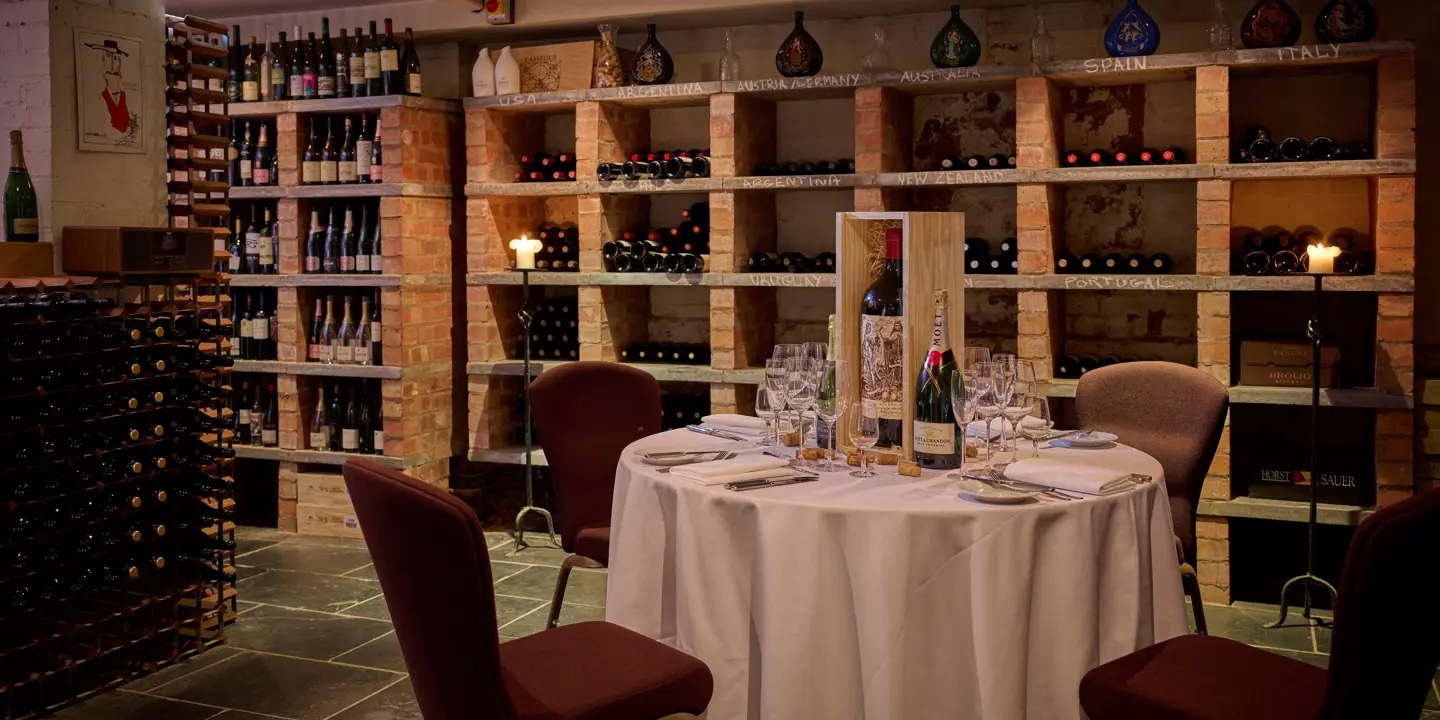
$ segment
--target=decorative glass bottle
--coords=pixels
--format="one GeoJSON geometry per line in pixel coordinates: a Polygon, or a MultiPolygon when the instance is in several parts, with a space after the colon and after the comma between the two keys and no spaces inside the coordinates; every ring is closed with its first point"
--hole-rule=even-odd
{"type": "Polygon", "coordinates": [[[1316,25],[1316,34],[1321,41],[1327,43],[1338,43],[1365,42],[1373,38],[1378,28],[1378,15],[1369,0],[1331,0],[1318,15],[1316,25]]]}
{"type": "Polygon", "coordinates": [[[783,41],[776,54],[776,68],[783,77],[800,77],[817,75],[823,64],[823,53],[819,45],[803,26],[803,12],[797,11],[795,15],[795,25],[793,30],[783,41]]]}
{"type": "Polygon", "coordinates": [[[1118,57],[1143,56],[1153,54],[1160,44],[1160,31],[1153,19],[1139,4],[1139,0],[1127,0],[1126,4],[1117,15],[1105,34],[1105,46],[1109,56],[1118,57]]]}
{"type": "Polygon", "coordinates": [[[895,65],[888,41],[886,24],[882,21],[878,21],[873,25],[872,32],[873,42],[862,63],[862,70],[869,74],[873,74],[891,71],[895,69],[895,65]]]}
{"type": "Polygon", "coordinates": [[[1224,4],[1226,0],[1214,0],[1214,17],[1209,33],[1210,49],[1220,51],[1233,50],[1232,32],[1231,27],[1226,17],[1224,4]]]}
{"type": "Polygon", "coordinates": [[[1240,33],[1243,44],[1248,48],[1268,48],[1292,46],[1299,40],[1301,29],[1301,20],[1294,10],[1283,0],[1259,0],[1253,7],[1242,23],[1240,33]]]}
{"type": "Polygon", "coordinates": [[[1042,66],[1053,59],[1053,37],[1047,30],[1043,13],[1037,8],[1035,14],[1035,26],[1031,41],[1031,66],[1033,74],[1039,74],[1042,66]]]}
{"type": "Polygon", "coordinates": [[[672,58],[656,38],[656,25],[650,23],[647,27],[647,37],[635,54],[631,72],[631,81],[637,85],[653,85],[669,83],[673,77],[674,65],[672,58]]]}
{"type": "Polygon", "coordinates": [[[960,18],[960,5],[951,5],[951,18],[940,30],[932,42],[930,50],[930,57],[933,65],[938,68],[947,68],[970,67],[977,63],[981,55],[981,45],[978,37],[968,25],[960,18]]]}
{"type": "Polygon", "coordinates": [[[719,79],[723,81],[739,81],[741,74],[741,62],[740,58],[733,48],[733,31],[727,27],[725,31],[725,48],[719,63],[719,79]]]}
{"type": "Polygon", "coordinates": [[[599,24],[598,29],[602,40],[597,50],[594,74],[594,87],[598,88],[621,87],[624,83],[624,78],[614,40],[614,30],[611,24],[599,24]]]}

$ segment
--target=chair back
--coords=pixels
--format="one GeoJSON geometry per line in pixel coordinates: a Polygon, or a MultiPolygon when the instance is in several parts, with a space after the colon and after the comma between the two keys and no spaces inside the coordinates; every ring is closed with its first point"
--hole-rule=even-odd
{"type": "Polygon", "coordinates": [[[474,511],[453,495],[367,460],[355,459],[343,465],[344,478],[380,581],[420,710],[427,720],[460,720],[481,717],[511,720],[517,717],[502,680],[492,574],[484,536],[474,511]]]}
{"type": "Polygon", "coordinates": [[[1427,610],[1440,586],[1434,553],[1440,545],[1440,491],[1432,490],[1377,512],[1358,528],[1350,545],[1339,586],[1323,720],[1418,718],[1440,661],[1440,618],[1427,610]]]}
{"type": "Polygon", "coordinates": [[[565,364],[545,372],[531,383],[530,396],[534,420],[556,490],[561,539],[564,550],[573,553],[576,534],[583,528],[609,525],[616,469],[623,449],[636,440],[659,432],[662,415],[659,384],[651,374],[617,363],[584,361],[565,364]]]}
{"type": "Polygon", "coordinates": [[[1156,458],[1163,467],[1175,529],[1190,563],[1195,561],[1195,516],[1201,489],[1221,436],[1228,407],[1228,390],[1218,381],[1200,369],[1169,362],[1143,361],[1113,365],[1093,370],[1080,378],[1075,396],[1079,426],[1118,434],[1119,442],[1136,448],[1156,458]]]}

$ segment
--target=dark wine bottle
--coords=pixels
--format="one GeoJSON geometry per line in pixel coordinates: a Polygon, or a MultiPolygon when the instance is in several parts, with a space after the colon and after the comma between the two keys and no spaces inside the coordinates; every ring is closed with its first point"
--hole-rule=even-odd
{"type": "Polygon", "coordinates": [[[1109,166],[1114,164],[1114,155],[1108,151],[1101,149],[1095,149],[1090,152],[1088,156],[1088,165],[1093,167],[1104,166],[1109,166]]]}
{"type": "Polygon", "coordinates": [[[1080,258],[1074,254],[1067,251],[1062,253],[1057,256],[1055,269],[1057,274],[1074,274],[1080,271],[1080,258]]]}
{"type": "Polygon", "coordinates": [[[974,32],[960,17],[960,5],[952,5],[950,18],[937,34],[930,47],[930,59],[936,68],[954,68],[974,66],[980,58],[982,49],[978,36],[974,32]]]}
{"type": "Polygon", "coordinates": [[[1167,274],[1171,272],[1174,264],[1168,254],[1162,253],[1156,253],[1150,257],[1149,262],[1150,267],[1149,272],[1153,274],[1167,274]]]}
{"type": "Polygon", "coordinates": [[[659,42],[656,36],[656,24],[648,24],[647,29],[647,37],[635,54],[631,69],[631,80],[634,85],[650,85],[667,84],[672,80],[674,72],[674,63],[669,53],[659,42]]]}
{"type": "Polygon", "coordinates": [[[1118,253],[1109,253],[1102,258],[1101,263],[1101,272],[1107,274],[1117,274],[1123,272],[1126,266],[1124,256],[1118,253]]]}
{"type": "Polygon", "coordinates": [[[1123,166],[1130,165],[1132,161],[1130,154],[1122,150],[1114,152],[1114,164],[1118,166],[1123,166]]]}
{"type": "Polygon", "coordinates": [[[1061,159],[1063,167],[1081,167],[1085,166],[1088,156],[1078,151],[1067,151],[1061,159]]]}
{"type": "Polygon", "coordinates": [[[1186,155],[1182,149],[1176,148],[1167,148],[1161,152],[1159,163],[1168,165],[1184,163],[1186,155]]]}
{"type": "Polygon", "coordinates": [[[819,45],[803,26],[803,12],[796,10],[794,28],[781,44],[776,54],[776,68],[783,77],[804,77],[818,74],[823,64],[823,53],[819,45]]]}
{"type": "Polygon", "coordinates": [[[1277,148],[1277,153],[1281,161],[1290,162],[1296,162],[1308,160],[1308,146],[1304,141],[1297,137],[1292,137],[1286,138],[1280,142],[1277,148]]]}
{"type": "Polygon", "coordinates": [[[1308,149],[1309,159],[1317,161],[1327,161],[1338,160],[1342,153],[1341,147],[1332,139],[1326,136],[1319,136],[1310,141],[1308,149]]]}
{"type": "Polygon", "coordinates": [[[1258,0],[1244,19],[1240,31],[1241,40],[1247,48],[1271,48],[1292,46],[1298,41],[1301,31],[1301,19],[1285,0],[1258,0]]]}
{"type": "Polygon", "coordinates": [[[385,35],[379,46],[380,76],[381,94],[388,95],[395,95],[404,94],[405,88],[404,70],[400,64],[400,49],[394,38],[392,20],[384,18],[385,35]]]}
{"type": "Polygon", "coordinates": [[[1267,137],[1258,137],[1247,146],[1246,150],[1250,162],[1257,163],[1264,163],[1273,162],[1278,159],[1278,153],[1274,142],[1267,137]]]}
{"type": "Polygon", "coordinates": [[[964,441],[955,421],[951,398],[950,380],[955,368],[955,359],[949,344],[947,321],[948,309],[948,291],[940,290],[934,293],[934,320],[931,345],[921,369],[916,384],[913,445],[915,459],[922,467],[940,469],[957,467],[963,454],[964,441]]]}
{"type": "Polygon", "coordinates": [[[1080,361],[1078,357],[1073,355],[1065,355],[1059,361],[1057,365],[1056,374],[1056,378],[1069,379],[1077,378],[1081,375],[1080,366],[1080,361]]]}
{"type": "Polygon", "coordinates": [[[862,352],[862,396],[867,399],[859,410],[868,416],[879,419],[879,447],[903,445],[903,382],[900,365],[894,361],[903,355],[901,346],[903,306],[902,283],[902,231],[898,228],[888,228],[885,234],[885,267],[880,277],[868,287],[862,299],[862,308],[860,345],[862,352]]]}
{"type": "Polygon", "coordinates": [[[1094,253],[1085,253],[1080,257],[1079,268],[1079,272],[1084,273],[1091,274],[1100,272],[1103,267],[1101,257],[1094,253]]]}
{"type": "Polygon", "coordinates": [[[1135,274],[1147,272],[1149,267],[1148,260],[1145,255],[1138,253],[1132,253],[1125,258],[1123,272],[1135,274]]]}
{"type": "Polygon", "coordinates": [[[401,66],[405,78],[404,89],[405,93],[414,96],[422,96],[422,76],[420,62],[414,44],[412,28],[406,27],[405,32],[405,43],[401,60],[401,66]]]}
{"type": "Polygon", "coordinates": [[[1271,272],[1272,266],[1270,254],[1262,250],[1252,250],[1244,254],[1242,261],[1242,268],[1245,275],[1250,276],[1260,276],[1267,275],[1271,272]]]}

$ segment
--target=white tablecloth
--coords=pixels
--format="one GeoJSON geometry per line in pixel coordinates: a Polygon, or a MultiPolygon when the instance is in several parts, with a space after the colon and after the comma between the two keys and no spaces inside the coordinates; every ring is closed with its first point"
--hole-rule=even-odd
{"type": "Polygon", "coordinates": [[[708,719],[929,720],[964,718],[1056,720],[1081,717],[1077,684],[1087,669],[1188,631],[1162,469],[1149,455],[1122,446],[1107,450],[1042,450],[1043,455],[1152,475],[1155,482],[1117,495],[1066,502],[1048,499],[1016,506],[983,505],[958,498],[954,483],[931,471],[921,478],[902,477],[886,467],[876,479],[824,473],[818,482],[741,492],[689,484],[641,463],[631,450],[742,446],[680,430],[640,440],[621,458],[613,502],[607,619],[699,657],[714,674],[716,687],[708,719]]]}

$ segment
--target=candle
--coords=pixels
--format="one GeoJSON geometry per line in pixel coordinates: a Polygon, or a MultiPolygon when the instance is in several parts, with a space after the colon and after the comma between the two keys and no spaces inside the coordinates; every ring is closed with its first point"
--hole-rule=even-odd
{"type": "Polygon", "coordinates": [[[1327,246],[1323,244],[1313,244],[1308,246],[1307,253],[1309,259],[1308,272],[1312,274],[1332,274],[1334,270],[1334,259],[1340,252],[1340,248],[1335,246],[1327,246]]]}
{"type": "Polygon", "coordinates": [[[515,269],[535,269],[535,257],[543,245],[538,239],[532,240],[523,235],[520,239],[510,241],[509,246],[516,251],[515,269]]]}

